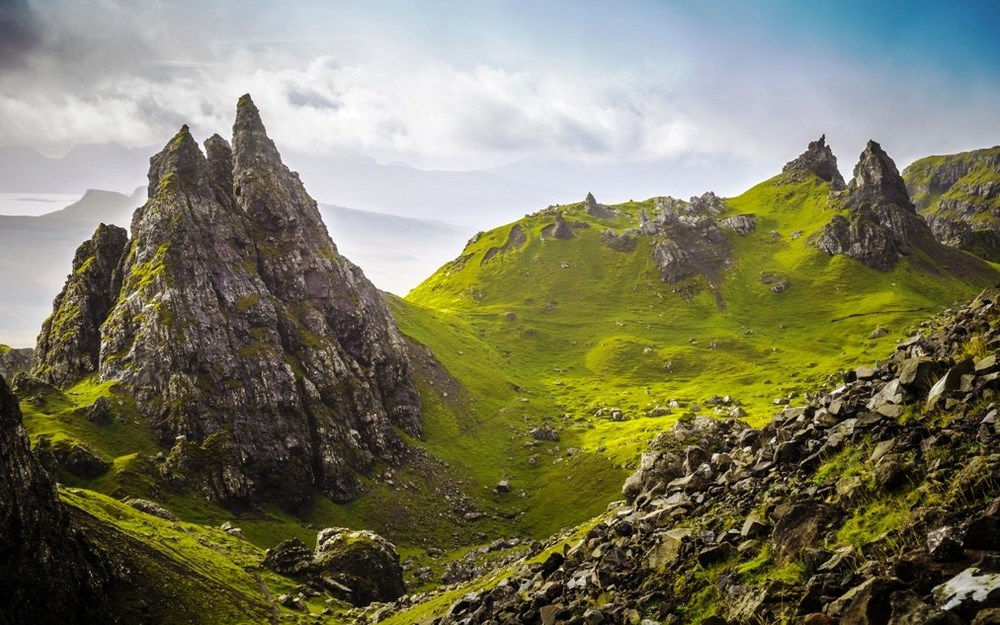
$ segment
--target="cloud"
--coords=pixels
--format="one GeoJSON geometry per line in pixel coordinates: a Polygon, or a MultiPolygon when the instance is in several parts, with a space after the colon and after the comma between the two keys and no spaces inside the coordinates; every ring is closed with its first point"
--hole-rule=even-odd
{"type": "Polygon", "coordinates": [[[239,94],[252,92],[272,136],[283,149],[315,155],[357,153],[427,168],[478,168],[533,157],[589,163],[688,161],[721,165],[739,158],[776,168],[824,131],[838,151],[845,171],[868,137],[880,139],[902,164],[929,150],[975,148],[984,136],[1000,132],[995,114],[1000,93],[997,84],[972,81],[960,85],[918,68],[909,72],[869,59],[834,53],[829,47],[804,45],[801,34],[789,42],[712,18],[711,24],[677,20],[661,34],[648,25],[639,32],[645,40],[573,40],[565,33],[552,33],[554,43],[489,36],[462,57],[453,46],[437,47],[428,39],[402,37],[399,25],[385,33],[371,20],[309,24],[308,15],[274,10],[261,17],[265,4],[51,0],[7,2],[0,17],[0,144],[31,144],[55,152],[79,143],[114,141],[129,146],[161,145],[185,122],[202,137],[228,129],[239,94]],[[576,46],[575,50],[547,50],[546,45],[576,46]],[[525,45],[521,53],[507,48],[525,45]]]}
{"type": "Polygon", "coordinates": [[[25,57],[41,42],[34,16],[26,0],[4,0],[0,5],[0,70],[15,68],[23,66],[25,62],[25,57]]]}

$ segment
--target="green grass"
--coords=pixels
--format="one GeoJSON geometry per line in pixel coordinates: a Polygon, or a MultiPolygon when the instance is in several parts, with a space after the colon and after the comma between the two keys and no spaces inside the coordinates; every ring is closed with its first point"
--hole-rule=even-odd
{"type": "Polygon", "coordinates": [[[649,439],[690,408],[656,419],[645,416],[654,407],[674,400],[710,413],[709,397],[731,395],[748,413],[751,424],[763,424],[778,410],[773,401],[827,385],[830,372],[878,360],[918,322],[949,304],[971,296],[984,286],[943,271],[926,258],[900,261],[892,271],[878,273],[847,257],[828,257],[810,241],[841,208],[830,196],[828,184],[816,179],[792,183],[779,176],[729,200],[728,215],[754,214],[758,228],[743,238],[732,234],[733,258],[718,285],[699,276],[677,284],[663,283],[653,262],[649,238],[641,238],[634,253],[617,252],[601,244],[601,231],[636,226],[639,209],[655,214],[655,200],[615,205],[621,216],[611,220],[595,220],[578,204],[530,215],[516,223],[527,239],[521,247],[506,246],[512,224],[476,236],[460,255],[391,307],[404,334],[432,348],[446,370],[476,399],[474,405],[438,401],[424,392],[427,449],[457,463],[485,487],[504,474],[527,486],[522,530],[534,534],[576,523],[599,505],[580,509],[571,505],[542,523],[543,509],[556,496],[605,503],[618,496],[621,475],[635,463],[649,439]],[[564,432],[560,447],[579,446],[595,479],[572,481],[583,473],[567,460],[556,464],[544,453],[536,467],[525,467],[526,452],[518,449],[528,428],[546,422],[558,424],[564,432]],[[567,222],[590,224],[569,241],[542,238],[541,229],[554,222],[554,210],[562,211],[567,222]],[[599,408],[619,407],[629,420],[615,424],[593,416],[599,408]],[[772,293],[765,275],[789,281],[785,293],[772,293]],[[869,338],[878,327],[890,330],[885,337],[869,338]]]}

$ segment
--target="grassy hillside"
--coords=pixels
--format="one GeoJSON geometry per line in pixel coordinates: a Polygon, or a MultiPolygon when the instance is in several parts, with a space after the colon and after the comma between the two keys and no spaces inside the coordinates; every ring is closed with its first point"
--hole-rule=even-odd
{"type": "Polygon", "coordinates": [[[527,496],[519,530],[538,536],[582,520],[616,496],[626,467],[634,466],[649,439],[686,412],[744,414],[752,424],[764,423],[786,402],[800,403],[803,390],[840,381],[827,379],[831,371],[871,361],[888,350],[921,319],[955,301],[973,296],[982,286],[945,272],[920,255],[899,263],[891,272],[876,272],[846,257],[828,257],[809,241],[838,210],[826,183],[816,178],[794,183],[779,175],[728,201],[728,215],[755,214],[758,227],[744,237],[732,233],[733,259],[717,285],[702,276],[669,285],[660,280],[647,237],[639,236],[633,252],[619,252],[602,243],[601,232],[639,226],[639,211],[656,214],[655,199],[613,206],[619,216],[602,220],[589,215],[582,204],[550,208],[503,227],[477,235],[456,258],[392,307],[404,333],[431,347],[447,371],[477,400],[474,408],[438,402],[431,394],[429,420],[452,423],[450,430],[428,427],[428,448],[462,466],[483,482],[501,476],[515,477],[513,484],[524,484],[527,496]],[[546,423],[561,431],[560,442],[525,448],[529,429],[546,423]],[[575,226],[572,240],[544,237],[542,230],[553,223],[557,212],[575,226]]]}
{"type": "MultiPolygon", "coordinates": [[[[686,414],[734,414],[761,425],[786,403],[802,404],[804,391],[841,382],[834,371],[876,361],[923,319],[952,302],[970,297],[985,285],[970,283],[918,255],[883,274],[845,257],[830,258],[809,242],[839,208],[826,183],[814,178],[796,182],[779,176],[727,201],[726,216],[754,214],[757,228],[744,236],[730,233],[731,260],[715,281],[701,275],[671,284],[661,280],[649,236],[636,235],[634,249],[619,251],[605,244],[607,229],[620,234],[638,227],[640,210],[654,216],[658,199],[617,205],[613,218],[592,217],[582,204],[551,208],[474,237],[461,253],[403,299],[391,297],[390,308],[411,344],[411,358],[418,373],[425,432],[403,469],[383,467],[358,500],[341,506],[318,497],[312,511],[298,518],[271,508],[239,515],[211,504],[196,493],[174,488],[160,470],[163,453],[137,415],[133,401],[115,385],[90,378],[63,392],[43,385],[20,389],[25,424],[33,442],[61,452],[84,450],[108,463],[108,470],[94,477],[62,471],[63,499],[93,525],[95,540],[139,558],[142,579],[179,589],[156,598],[177,603],[187,622],[260,622],[303,617],[275,603],[275,595],[294,590],[289,581],[259,569],[263,550],[293,536],[312,546],[318,527],[370,528],[396,542],[403,557],[412,559],[410,588],[427,588],[412,575],[418,567],[429,566],[436,581],[451,563],[484,557],[469,549],[504,536],[542,538],[602,514],[652,438],[686,414]],[[183,519],[171,523],[145,515],[117,502],[128,495],[152,499],[183,519]],[[559,212],[575,234],[567,240],[547,236],[559,212]],[[215,529],[227,520],[240,527],[245,541],[215,529]],[[105,401],[110,407],[110,419],[93,419],[92,406],[105,401]],[[558,440],[539,440],[531,431],[543,427],[558,434],[558,440]],[[208,590],[222,598],[202,613],[208,590]]],[[[352,622],[344,606],[333,606],[328,622],[352,622]]],[[[143,609],[138,597],[119,597],[125,611],[143,609]]],[[[317,613],[328,607],[318,602],[309,609],[317,613]]]]}

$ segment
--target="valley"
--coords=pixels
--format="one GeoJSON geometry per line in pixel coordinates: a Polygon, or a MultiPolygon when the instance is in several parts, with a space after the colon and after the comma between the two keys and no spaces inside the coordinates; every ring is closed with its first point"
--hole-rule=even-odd
{"type": "MultiPolygon", "coordinates": [[[[334,245],[316,203],[279,155],[248,95],[239,101],[232,143],[215,134],[201,149],[185,125],[151,162],[149,197],[132,219],[131,232],[104,224],[80,247],[33,354],[3,349],[0,364],[20,402],[4,414],[34,447],[33,459],[58,482],[59,501],[89,553],[75,571],[91,570],[93,607],[124,622],[440,623],[519,622],[610,622],[785,622],[820,610],[862,582],[843,574],[803,607],[797,602],[813,571],[834,556],[884,576],[936,526],[996,523],[992,421],[977,429],[995,394],[994,286],[1000,271],[978,247],[958,244],[917,212],[980,224],[992,208],[942,207],[957,187],[919,186],[966,156],[916,164],[902,176],[879,144],[870,141],[847,183],[823,137],[773,177],[730,199],[707,192],[684,201],[666,196],[606,206],[593,197],[547,208],[473,237],[460,253],[402,298],[379,291],[334,245]],[[777,512],[800,492],[823,518],[806,539],[772,536],[791,522],[777,512]],[[889,451],[922,467],[901,481],[886,480],[878,461],[889,451]],[[965,494],[943,488],[967,459],[984,467],[965,494]],[[938,507],[959,497],[962,505],[911,523],[896,508],[938,507]],[[759,603],[732,609],[726,595],[767,587],[759,603]],[[950,445],[951,455],[937,464],[921,439],[950,445]],[[923,378],[902,382],[906,365],[922,358],[923,378]],[[391,580],[393,590],[369,589],[372,580],[391,580]],[[822,554],[804,552],[805,544],[822,539],[822,554]]],[[[970,175],[990,181],[998,163],[987,160],[970,175]]],[[[974,206],[996,198],[987,183],[974,206]]]]}

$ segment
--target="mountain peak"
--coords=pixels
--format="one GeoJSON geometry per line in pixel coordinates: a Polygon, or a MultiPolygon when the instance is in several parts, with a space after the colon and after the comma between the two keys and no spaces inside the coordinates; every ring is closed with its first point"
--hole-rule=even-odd
{"type": "Polygon", "coordinates": [[[782,171],[787,174],[798,175],[811,173],[830,183],[833,190],[843,190],[846,186],[845,182],[837,167],[837,160],[831,149],[826,143],[825,134],[817,140],[810,142],[805,152],[785,165],[782,171]]]}
{"type": "Polygon", "coordinates": [[[178,190],[188,186],[198,184],[205,169],[205,158],[187,125],[183,125],[161,152],[150,158],[148,196],[153,197],[159,193],[178,190]]]}
{"type": "Polygon", "coordinates": [[[280,157],[273,141],[268,137],[258,109],[247,93],[238,102],[235,122],[233,128],[233,141],[232,145],[237,168],[246,168],[256,164],[264,164],[270,166],[280,162],[280,157]]]}
{"type": "Polygon", "coordinates": [[[904,208],[912,212],[916,212],[906,189],[905,183],[894,162],[876,141],[869,140],[853,172],[854,176],[849,186],[850,194],[848,203],[853,207],[884,201],[904,208]]]}
{"type": "Polygon", "coordinates": [[[394,427],[418,437],[421,431],[419,404],[405,345],[379,293],[358,268],[338,253],[298,176],[283,164],[248,95],[238,106],[232,146],[218,134],[206,139],[204,155],[185,125],[150,163],[150,195],[133,217],[131,242],[123,230],[99,230],[94,241],[113,237],[116,244],[71,277],[38,341],[43,359],[37,369],[64,387],[97,370],[102,381],[115,381],[134,396],[138,410],[164,445],[176,443],[163,460],[164,470],[218,502],[251,507],[266,501],[294,511],[307,509],[316,490],[340,502],[360,494],[360,476],[371,476],[376,461],[396,462],[406,448],[394,427]],[[211,447],[211,464],[199,459],[211,447]]]}

